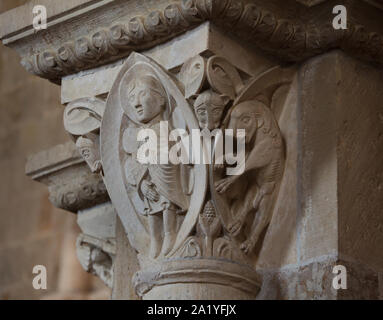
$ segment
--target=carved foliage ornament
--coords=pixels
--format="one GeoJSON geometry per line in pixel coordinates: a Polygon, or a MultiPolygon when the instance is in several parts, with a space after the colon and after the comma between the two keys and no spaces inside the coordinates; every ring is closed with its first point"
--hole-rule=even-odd
{"type": "Polygon", "coordinates": [[[326,23],[320,21],[312,26],[307,26],[297,21],[282,19],[275,14],[264,9],[259,4],[249,3],[244,0],[179,0],[171,4],[163,10],[154,11],[147,15],[134,17],[127,21],[122,20],[106,28],[96,30],[91,34],[68,42],[57,48],[52,48],[28,57],[23,57],[22,63],[28,71],[42,77],[57,81],[63,76],[94,67],[120,58],[127,55],[134,50],[154,46],[159,42],[181,33],[209,20],[227,29],[232,31],[245,40],[252,42],[268,52],[289,61],[298,61],[335,47],[339,47],[367,60],[382,63],[383,59],[383,36],[354,23],[350,22],[347,30],[343,32],[334,32],[331,23],[331,17],[325,19],[326,23]]]}

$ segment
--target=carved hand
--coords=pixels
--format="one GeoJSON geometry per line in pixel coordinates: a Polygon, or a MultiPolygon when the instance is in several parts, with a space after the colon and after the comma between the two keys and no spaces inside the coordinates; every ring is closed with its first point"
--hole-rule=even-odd
{"type": "Polygon", "coordinates": [[[225,178],[215,183],[216,191],[221,194],[225,192],[229,189],[239,176],[232,176],[225,178]]]}
{"type": "Polygon", "coordinates": [[[157,202],[159,199],[159,195],[155,189],[154,188],[152,183],[146,180],[144,180],[141,185],[141,190],[145,197],[151,201],[157,202]]]}
{"type": "Polygon", "coordinates": [[[95,173],[101,173],[102,171],[102,164],[100,160],[96,160],[98,161],[95,161],[92,168],[92,172],[95,173]]]}
{"type": "Polygon", "coordinates": [[[248,254],[254,249],[255,245],[255,241],[248,239],[250,240],[247,240],[241,244],[241,251],[242,249],[245,254],[248,254]]]}
{"type": "Polygon", "coordinates": [[[242,226],[242,222],[241,219],[236,219],[234,222],[230,223],[228,227],[228,231],[232,234],[235,234],[239,232],[242,226]]]}

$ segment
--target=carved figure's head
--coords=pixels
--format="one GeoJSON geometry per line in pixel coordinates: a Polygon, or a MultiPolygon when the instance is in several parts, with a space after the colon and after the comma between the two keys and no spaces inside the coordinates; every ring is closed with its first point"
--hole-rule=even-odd
{"type": "Polygon", "coordinates": [[[212,130],[216,129],[220,126],[223,113],[225,108],[229,101],[228,97],[220,95],[210,90],[207,90],[199,95],[194,104],[195,113],[199,122],[200,127],[203,129],[208,128],[206,129],[212,130]]]}
{"type": "Polygon", "coordinates": [[[124,110],[130,109],[132,112],[125,112],[128,114],[133,114],[137,121],[145,124],[150,122],[164,112],[167,102],[167,95],[165,90],[159,81],[154,77],[150,75],[146,75],[132,80],[128,83],[126,90],[127,90],[127,101],[123,101],[124,110]]]}
{"type": "Polygon", "coordinates": [[[76,145],[81,155],[88,165],[93,173],[95,173],[100,172],[101,168],[101,164],[99,150],[99,144],[95,142],[95,139],[90,139],[82,137],[79,137],[76,142],[76,145]]]}
{"type": "Polygon", "coordinates": [[[239,129],[245,130],[246,136],[246,144],[250,143],[253,139],[257,131],[263,124],[264,108],[268,108],[261,102],[257,101],[248,101],[241,103],[234,107],[231,113],[228,128],[233,130],[235,135],[239,129]]]}

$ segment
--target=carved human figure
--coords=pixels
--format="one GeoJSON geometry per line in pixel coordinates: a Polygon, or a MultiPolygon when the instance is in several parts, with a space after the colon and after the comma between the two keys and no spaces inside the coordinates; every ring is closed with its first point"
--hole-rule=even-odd
{"type": "MultiPolygon", "coordinates": [[[[128,180],[131,185],[136,187],[137,192],[144,205],[144,210],[143,214],[148,217],[150,240],[150,250],[149,254],[151,258],[155,258],[160,254],[165,257],[172,249],[177,233],[177,215],[186,211],[189,205],[187,196],[183,193],[180,180],[180,166],[169,164],[151,164],[145,165],[137,162],[137,154],[133,152],[132,157],[128,159],[126,167],[128,180]]],[[[169,114],[170,102],[166,92],[159,80],[153,75],[145,74],[137,78],[133,78],[120,89],[122,106],[127,116],[140,128],[151,129],[160,137],[160,122],[168,120],[166,115],[169,114]]]]}
{"type": "Polygon", "coordinates": [[[284,157],[282,137],[276,120],[270,109],[261,102],[255,100],[241,103],[234,107],[231,112],[228,124],[228,129],[233,129],[235,134],[238,129],[244,129],[246,133],[245,141],[246,145],[245,170],[241,175],[233,175],[222,179],[215,183],[216,191],[220,194],[224,194],[229,198],[234,198],[238,196],[232,191],[241,190],[244,192],[239,198],[242,205],[236,206],[234,219],[228,227],[230,234],[237,235],[243,230],[250,213],[255,213],[251,223],[250,234],[242,244],[241,249],[246,253],[250,253],[255,246],[262,232],[271,220],[272,210],[272,196],[277,184],[280,180],[283,172],[284,157]]]}
{"type": "Polygon", "coordinates": [[[81,155],[86,162],[93,173],[101,173],[102,171],[102,164],[101,164],[99,148],[98,136],[94,135],[94,138],[83,137],[79,137],[76,142],[76,145],[81,155]]]}
{"type": "Polygon", "coordinates": [[[80,98],[68,104],[65,109],[64,114],[64,126],[66,130],[71,136],[75,142],[78,149],[81,155],[86,162],[93,173],[102,173],[102,166],[100,154],[100,138],[99,134],[101,123],[105,108],[105,101],[101,99],[93,97],[94,98],[80,98]]]}
{"type": "Polygon", "coordinates": [[[211,90],[206,90],[198,96],[194,104],[194,108],[196,116],[199,122],[201,129],[205,129],[212,130],[217,129],[221,125],[222,117],[224,111],[229,101],[229,98],[223,95],[218,94],[211,90]]]}

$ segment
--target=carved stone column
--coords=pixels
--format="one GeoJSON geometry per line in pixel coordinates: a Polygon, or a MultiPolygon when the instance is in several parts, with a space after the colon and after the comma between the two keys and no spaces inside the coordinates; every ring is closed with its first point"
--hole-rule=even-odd
{"type": "MultiPolygon", "coordinates": [[[[383,267],[382,248],[383,202],[382,175],[383,145],[381,64],[383,60],[383,39],[382,8],[378,1],[213,0],[103,1],[78,0],[69,2],[41,0],[48,10],[48,29],[35,32],[31,24],[33,3],[29,3],[1,16],[0,33],[3,43],[18,51],[27,71],[61,85],[64,125],[72,142],[32,156],[27,165],[27,175],[49,186],[52,204],[77,214],[82,233],[77,240],[79,258],[85,270],[99,276],[113,291],[113,299],[248,299],[379,298],[380,273],[383,267]],[[244,143],[244,166],[233,174],[229,172],[237,165],[226,158],[222,163],[206,164],[195,161],[174,163],[165,161],[158,154],[157,162],[143,163],[140,151],[145,143],[140,137],[143,129],[158,134],[160,145],[172,150],[176,159],[187,153],[194,161],[198,158],[185,138],[198,130],[213,137],[202,153],[214,157],[230,139],[219,135],[216,130],[233,130],[235,142],[244,143]],[[342,3],[348,8],[348,30],[333,30],[333,7],[342,3]],[[344,265],[348,271],[349,287],[344,291],[337,291],[332,285],[334,265],[344,265]],[[245,130],[246,136],[241,140],[240,130],[245,130]]],[[[239,156],[239,145],[232,156],[239,156]]]]}

